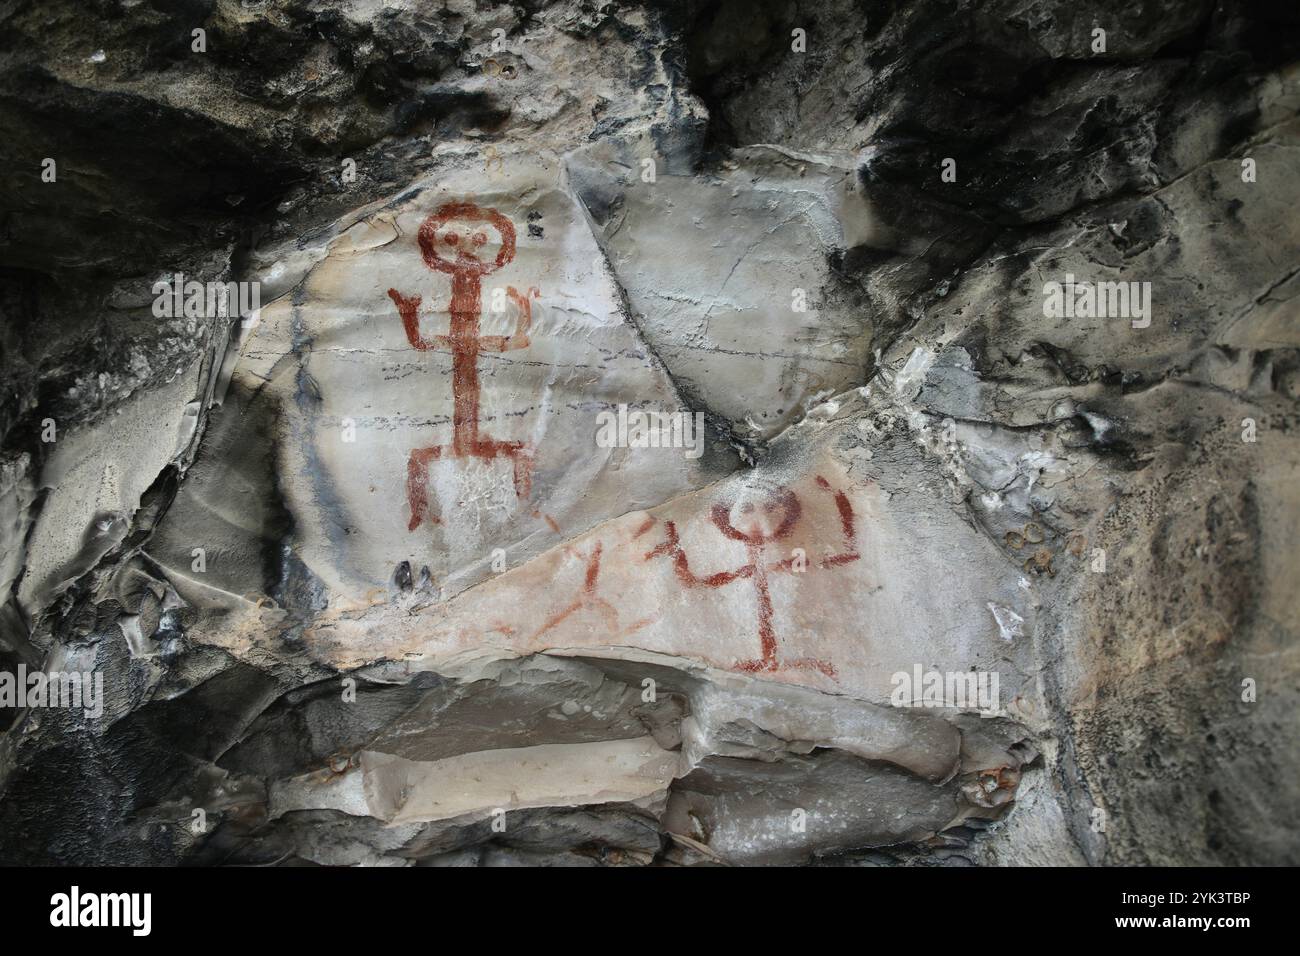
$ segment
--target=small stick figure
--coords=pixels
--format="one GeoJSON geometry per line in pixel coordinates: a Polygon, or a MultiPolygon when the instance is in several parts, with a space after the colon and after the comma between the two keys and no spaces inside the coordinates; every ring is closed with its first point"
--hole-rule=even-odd
{"type": "Polygon", "coordinates": [[[407,297],[390,288],[387,293],[397,307],[409,342],[421,352],[437,346],[451,351],[453,359],[453,443],[412,450],[408,461],[407,494],[411,515],[408,529],[414,531],[427,517],[432,524],[441,523],[436,515],[428,514],[428,469],[431,461],[445,457],[491,459],[504,456],[512,460],[515,492],[525,498],[531,491],[532,452],[523,442],[496,440],[479,436],[480,390],[477,363],[479,352],[502,353],[530,346],[531,300],[540,294],[534,286],[523,296],[512,286],[505,291],[518,307],[515,332],[509,336],[480,336],[481,277],[502,268],[515,257],[516,239],[513,224],[495,209],[483,209],[470,202],[445,203],[421,225],[417,237],[424,261],[430,269],[452,275],[449,335],[435,335],[430,342],[420,334],[418,312],[421,296],[407,297]],[[489,243],[489,228],[497,234],[498,249],[493,260],[480,255],[489,243]]]}
{"type": "Polygon", "coordinates": [[[643,618],[625,627],[621,626],[619,609],[598,595],[598,579],[600,574],[603,543],[598,541],[585,559],[584,583],[580,592],[569,604],[549,617],[532,637],[536,640],[576,613],[586,610],[599,612],[603,618],[607,636],[623,636],[634,632],[651,623],[652,618],[643,618]]]}
{"type": "MultiPolygon", "coordinates": [[[[802,504],[790,489],[780,488],[766,494],[764,501],[719,502],[713,505],[710,514],[712,522],[725,537],[745,544],[750,561],[739,568],[702,577],[694,573],[681,546],[675,522],[665,521],[667,540],[643,556],[645,560],[667,554],[673,555],[675,572],[683,586],[693,588],[719,588],[743,578],[753,579],[755,586],[762,658],[736,662],[736,668],[748,672],[774,672],[783,667],[815,669],[834,680],[837,670],[829,663],[812,657],[778,661],[776,637],[772,622],[773,609],[768,582],[769,572],[798,572],[797,562],[792,557],[773,564],[766,563],[764,555],[767,544],[789,537],[801,518],[802,504]]],[[[853,508],[843,491],[833,491],[845,542],[845,551],[822,558],[819,566],[824,570],[858,560],[853,508]]],[[[817,485],[824,490],[831,491],[829,482],[817,475],[817,485]]]]}

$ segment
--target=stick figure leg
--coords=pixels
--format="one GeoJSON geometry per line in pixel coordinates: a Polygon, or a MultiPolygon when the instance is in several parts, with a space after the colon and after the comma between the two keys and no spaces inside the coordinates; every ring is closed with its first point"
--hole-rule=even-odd
{"type": "Polygon", "coordinates": [[[783,666],[790,668],[798,668],[818,671],[832,679],[837,679],[837,672],[834,666],[828,662],[813,658],[798,658],[784,661],[783,666]]]}
{"type": "Polygon", "coordinates": [[[513,471],[513,485],[518,498],[527,498],[531,490],[533,456],[532,449],[522,442],[487,440],[476,444],[473,452],[476,456],[491,459],[504,456],[511,460],[513,471]]]}
{"type": "Polygon", "coordinates": [[[783,669],[796,669],[815,670],[832,679],[837,679],[837,672],[834,666],[828,662],[813,658],[800,658],[779,660],[773,657],[768,658],[737,661],[734,666],[738,670],[748,673],[775,673],[783,669]]]}
{"type": "Polygon", "coordinates": [[[519,447],[510,454],[513,467],[513,478],[515,490],[518,497],[527,499],[531,491],[533,456],[530,449],[526,447],[519,447]]]}
{"type": "MultiPolygon", "coordinates": [[[[447,446],[437,446],[412,450],[408,460],[407,494],[411,515],[408,530],[415,531],[425,519],[428,511],[428,470],[430,461],[440,458],[447,446]]],[[[435,515],[427,515],[431,524],[439,524],[441,520],[435,515]]]]}

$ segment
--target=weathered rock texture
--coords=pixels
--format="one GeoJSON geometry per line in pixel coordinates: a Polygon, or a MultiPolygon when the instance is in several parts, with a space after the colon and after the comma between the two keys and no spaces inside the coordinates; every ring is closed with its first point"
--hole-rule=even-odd
{"type": "Polygon", "coordinates": [[[100,675],[103,713],[0,701],[0,863],[620,864],[1297,864],[1300,569],[1300,10],[1286,1],[549,2],[17,0],[0,7],[0,316],[1,670],[100,675]],[[181,272],[190,280],[259,283],[259,310],[157,316],[153,285],[181,272]],[[1052,312],[1049,288],[1066,281],[1148,283],[1150,311],[1052,312]],[[677,414],[677,448],[603,439],[602,422],[631,412],[677,414]],[[947,675],[938,698],[900,692],[900,675],[947,675]],[[954,678],[997,694],[956,698],[954,678]]]}

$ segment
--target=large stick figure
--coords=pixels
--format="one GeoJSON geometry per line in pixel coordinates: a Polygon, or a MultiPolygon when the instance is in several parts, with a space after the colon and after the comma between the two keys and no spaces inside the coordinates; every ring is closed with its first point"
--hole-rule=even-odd
{"type": "MultiPolygon", "coordinates": [[[[804,569],[802,560],[793,557],[769,565],[765,557],[766,545],[790,537],[802,514],[802,505],[795,493],[784,487],[764,493],[748,494],[738,500],[728,500],[714,504],[710,513],[711,521],[725,537],[745,544],[750,561],[739,568],[702,577],[694,573],[680,544],[675,522],[665,521],[666,540],[644,556],[646,560],[665,554],[673,554],[675,572],[683,586],[693,588],[720,588],[742,578],[754,580],[762,658],[737,662],[736,668],[749,672],[774,672],[783,667],[815,669],[832,678],[836,676],[835,668],[828,662],[812,658],[778,660],[776,637],[772,622],[773,609],[768,582],[769,572],[797,573],[804,569]]],[[[845,545],[844,551],[822,558],[819,567],[826,569],[859,560],[852,507],[844,491],[833,491],[845,545]]],[[[829,482],[817,475],[817,485],[824,490],[831,491],[829,482]]]]}
{"type": "Polygon", "coordinates": [[[451,351],[453,359],[453,437],[452,444],[414,449],[408,458],[407,494],[411,515],[408,529],[414,531],[427,518],[436,525],[440,518],[428,513],[428,470],[431,461],[445,457],[492,459],[504,456],[512,461],[515,495],[526,498],[531,488],[532,452],[523,442],[494,440],[479,435],[480,385],[478,375],[479,352],[499,353],[528,347],[531,318],[531,299],[540,293],[533,287],[525,296],[508,286],[506,292],[518,309],[515,332],[509,336],[480,336],[481,277],[497,270],[514,259],[516,246],[515,229],[509,220],[494,209],[483,209],[470,202],[452,202],[442,205],[424,221],[417,234],[424,263],[432,270],[449,273],[452,281],[449,334],[426,339],[420,333],[418,313],[421,296],[404,296],[392,288],[387,292],[398,309],[409,343],[421,352],[438,347],[451,351]],[[496,247],[495,258],[489,258],[493,243],[496,247]]]}

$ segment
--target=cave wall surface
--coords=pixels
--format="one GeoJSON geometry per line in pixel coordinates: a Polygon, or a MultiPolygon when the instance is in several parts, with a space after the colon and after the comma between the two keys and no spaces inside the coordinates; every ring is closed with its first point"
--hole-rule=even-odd
{"type": "Polygon", "coordinates": [[[726,0],[666,2],[419,0],[7,0],[0,11],[0,476],[0,864],[717,865],[1300,864],[1300,659],[1300,217],[1300,7],[1282,0],[726,0]],[[249,307],[169,309],[172,277],[257,291],[249,307]],[[103,688],[76,707],[18,694],[18,674],[103,688]],[[642,412],[676,425],[651,442],[635,425],[642,412]]]}

